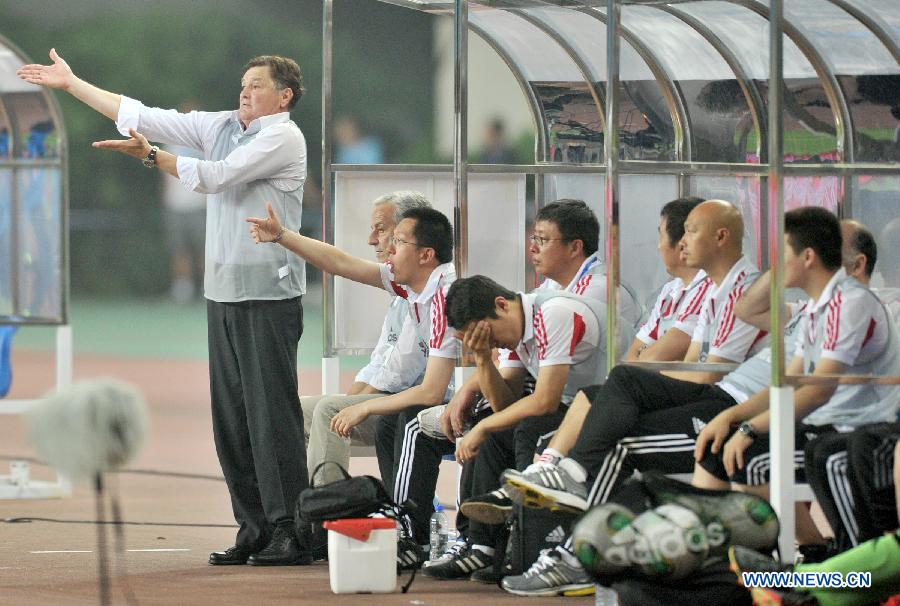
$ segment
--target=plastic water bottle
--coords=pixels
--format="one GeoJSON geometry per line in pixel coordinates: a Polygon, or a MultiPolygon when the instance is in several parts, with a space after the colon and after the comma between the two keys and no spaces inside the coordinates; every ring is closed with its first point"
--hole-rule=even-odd
{"type": "Polygon", "coordinates": [[[442,505],[437,505],[435,511],[430,519],[430,560],[437,560],[442,556],[447,547],[448,537],[448,522],[442,505]]]}
{"type": "Polygon", "coordinates": [[[611,588],[596,584],[595,587],[595,606],[618,606],[618,596],[616,591],[611,588]]]}

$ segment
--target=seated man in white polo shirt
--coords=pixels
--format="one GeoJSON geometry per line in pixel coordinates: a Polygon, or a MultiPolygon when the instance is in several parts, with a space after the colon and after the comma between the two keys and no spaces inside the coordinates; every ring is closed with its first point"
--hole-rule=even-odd
{"type": "MultiPolygon", "coordinates": [[[[476,362],[479,385],[495,412],[478,423],[457,443],[456,458],[461,464],[475,459],[473,487],[478,495],[499,488],[499,474],[506,466],[526,466],[532,459],[537,437],[555,429],[563,417],[567,406],[578,389],[594,380],[605,368],[605,304],[563,291],[536,291],[530,294],[514,293],[482,275],[455,282],[447,295],[447,316],[449,324],[462,327],[466,344],[473,352],[476,362]],[[491,355],[491,347],[503,347],[510,350],[510,365],[502,375],[495,365],[491,355]],[[527,374],[535,378],[534,392],[521,398],[522,384],[527,374]]],[[[424,569],[429,577],[460,578],[492,565],[499,529],[494,525],[475,522],[473,517],[469,530],[470,547],[462,554],[424,569]]]]}
{"type": "MultiPolygon", "coordinates": [[[[332,418],[340,411],[348,406],[387,394],[400,392],[421,382],[428,356],[418,345],[415,338],[415,325],[409,319],[409,305],[406,298],[392,293],[390,304],[384,319],[379,339],[366,366],[360,370],[346,395],[322,395],[300,397],[307,440],[307,462],[311,484],[322,485],[344,478],[335,465],[325,465],[314,475],[316,468],[325,461],[331,461],[348,468],[351,444],[371,446],[375,444],[375,419],[370,418],[356,426],[350,432],[350,443],[330,430],[332,418]]],[[[431,204],[423,194],[413,191],[397,191],[377,198],[373,203],[368,244],[374,248],[376,258],[380,264],[388,261],[391,237],[404,212],[412,208],[430,208],[431,204]]]]}
{"type": "MultiPolygon", "coordinates": [[[[267,218],[247,218],[251,225],[251,235],[259,242],[276,242],[326,272],[383,289],[407,300],[409,307],[408,321],[414,325],[415,331],[409,335],[428,358],[421,382],[395,394],[387,394],[350,405],[337,412],[331,420],[330,430],[343,438],[350,437],[352,430],[370,418],[377,417],[376,446],[382,478],[388,486],[392,486],[395,466],[391,456],[395,449],[382,438],[384,425],[396,425],[397,415],[406,409],[439,405],[447,401],[452,390],[452,378],[458,352],[458,342],[448,327],[444,311],[444,301],[448,287],[455,278],[452,256],[453,237],[451,224],[443,214],[431,208],[411,208],[403,214],[390,241],[388,262],[379,264],[352,256],[335,247],[283,228],[269,204],[267,218]]],[[[416,541],[422,546],[428,542],[428,528],[427,509],[423,506],[411,514],[416,541]]]]}
{"type": "MultiPolygon", "coordinates": [[[[878,297],[841,267],[841,228],[833,214],[821,208],[805,207],[785,214],[785,285],[802,289],[810,298],[802,314],[794,356],[786,370],[788,374],[807,374],[816,375],[851,374],[900,375],[900,349],[896,327],[890,314],[878,297]]],[[[721,488],[736,484],[743,489],[766,494],[769,475],[769,408],[768,391],[764,390],[738,405],[728,408],[706,426],[697,441],[697,463],[693,482],[700,487],[721,488]]],[[[847,431],[865,424],[895,421],[900,407],[900,387],[888,385],[828,385],[812,384],[798,387],[795,392],[795,415],[798,422],[796,430],[794,464],[802,482],[805,444],[811,437],[834,431],[847,431]]]]}

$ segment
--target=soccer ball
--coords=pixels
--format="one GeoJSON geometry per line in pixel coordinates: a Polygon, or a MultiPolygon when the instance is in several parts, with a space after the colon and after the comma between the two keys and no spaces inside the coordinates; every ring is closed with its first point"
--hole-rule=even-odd
{"type": "Polygon", "coordinates": [[[688,509],[677,505],[669,504],[659,506],[640,515],[632,523],[630,529],[635,536],[631,549],[631,559],[634,572],[639,576],[654,579],[681,579],[700,568],[708,554],[709,546],[704,527],[697,515],[688,509]]]}
{"type": "Polygon", "coordinates": [[[631,564],[628,554],[628,545],[621,542],[626,536],[618,537],[624,529],[629,528],[636,515],[631,510],[619,504],[609,502],[589,510],[575,525],[572,532],[574,552],[587,571],[597,577],[617,576],[629,568],[631,564]]]}

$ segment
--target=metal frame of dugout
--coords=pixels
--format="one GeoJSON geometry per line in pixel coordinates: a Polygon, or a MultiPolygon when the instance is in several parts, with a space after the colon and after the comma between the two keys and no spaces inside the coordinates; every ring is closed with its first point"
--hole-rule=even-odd
{"type": "MultiPolygon", "coordinates": [[[[373,195],[425,182],[424,193],[438,197],[437,207],[451,210],[456,232],[455,257],[459,276],[481,272],[485,242],[499,236],[508,245],[508,225],[479,221],[476,213],[490,204],[484,190],[495,178],[533,184],[534,202],[518,198],[514,188],[505,190],[495,205],[517,219],[508,223],[519,229],[523,210],[528,217],[544,203],[559,197],[583,197],[600,216],[610,286],[625,281],[644,296],[665,277],[634,266],[653,253],[646,239],[664,201],[686,194],[729,199],[740,207],[746,223],[745,253],[773,271],[771,328],[773,357],[771,389],[772,441],[771,499],[782,521],[781,554],[788,561],[794,552],[793,387],[802,379],[785,376],[783,357],[783,211],[809,203],[828,207],[842,218],[858,218],[875,231],[900,216],[900,7],[890,0],[482,0],[381,0],[386,3],[454,19],[455,135],[453,163],[445,165],[340,165],[332,163],[333,1],[323,0],[323,227],[326,240],[343,246],[358,238],[348,209],[362,204],[366,212],[373,195]],[[471,32],[483,39],[510,68],[533,115],[535,138],[535,163],[523,165],[469,164],[467,143],[468,37],[471,32]],[[615,125],[616,136],[604,137],[608,125],[615,125]]],[[[326,358],[323,362],[323,388],[337,391],[337,355],[361,353],[372,347],[377,337],[370,324],[363,342],[349,340],[337,327],[367,311],[382,313],[369,291],[363,299],[350,296],[327,275],[323,291],[326,358]]],[[[501,282],[522,289],[520,268],[525,266],[525,232],[511,246],[494,247],[504,270],[491,274],[501,282]]],[[[854,377],[854,381],[900,382],[900,377],[854,377]]],[[[609,296],[608,325],[616,323],[616,299],[609,296]]],[[[612,330],[607,340],[611,365],[617,358],[612,330]]]]}
{"type": "MultiPolygon", "coordinates": [[[[66,133],[61,111],[55,96],[40,87],[22,82],[15,74],[17,67],[30,62],[22,51],[0,35],[0,326],[54,326],[56,333],[55,362],[55,384],[57,389],[72,383],[72,335],[68,320],[69,284],[68,212],[68,167],[66,133]]],[[[67,478],[58,475],[55,482],[29,480],[26,473],[0,476],[0,499],[61,497],[71,495],[71,484],[67,478]]],[[[0,415],[26,413],[37,400],[0,400],[0,415]]]]}

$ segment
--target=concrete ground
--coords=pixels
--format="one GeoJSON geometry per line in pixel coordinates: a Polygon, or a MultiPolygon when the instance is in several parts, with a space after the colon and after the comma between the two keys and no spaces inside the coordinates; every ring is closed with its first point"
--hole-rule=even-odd
{"type": "MultiPolygon", "coordinates": [[[[122,355],[78,354],[75,363],[75,379],[111,375],[141,387],[149,405],[152,434],[130,471],[107,475],[108,490],[119,497],[124,521],[121,547],[117,543],[116,527],[103,527],[109,549],[113,604],[275,604],[288,603],[460,605],[475,601],[499,603],[525,600],[493,587],[466,581],[444,582],[418,577],[409,594],[335,596],[330,592],[326,562],[306,567],[215,567],[207,565],[208,552],[232,545],[236,528],[214,451],[209,414],[206,362],[199,359],[167,359],[122,355]]],[[[0,604],[98,604],[98,540],[94,498],[89,485],[77,484],[72,498],[41,500],[0,500],[0,604]],[[53,521],[9,522],[13,518],[45,518],[53,521]]],[[[53,360],[51,352],[34,350],[14,352],[14,384],[9,399],[30,398],[45,392],[53,383],[53,360]]],[[[34,458],[22,416],[0,416],[0,475],[5,474],[8,460],[34,458]]],[[[455,474],[451,463],[442,475],[438,492],[442,501],[451,503],[455,495],[455,474]]],[[[301,369],[302,392],[312,394],[320,387],[318,369],[301,369]]],[[[351,473],[378,473],[373,459],[353,459],[351,473]]],[[[53,472],[38,464],[31,464],[31,477],[51,480],[53,472]]],[[[559,603],[559,598],[531,599],[527,604],[559,603]]],[[[566,604],[592,604],[592,598],[569,598],[566,604]]],[[[344,383],[351,381],[352,373],[345,374],[344,383]]]]}

